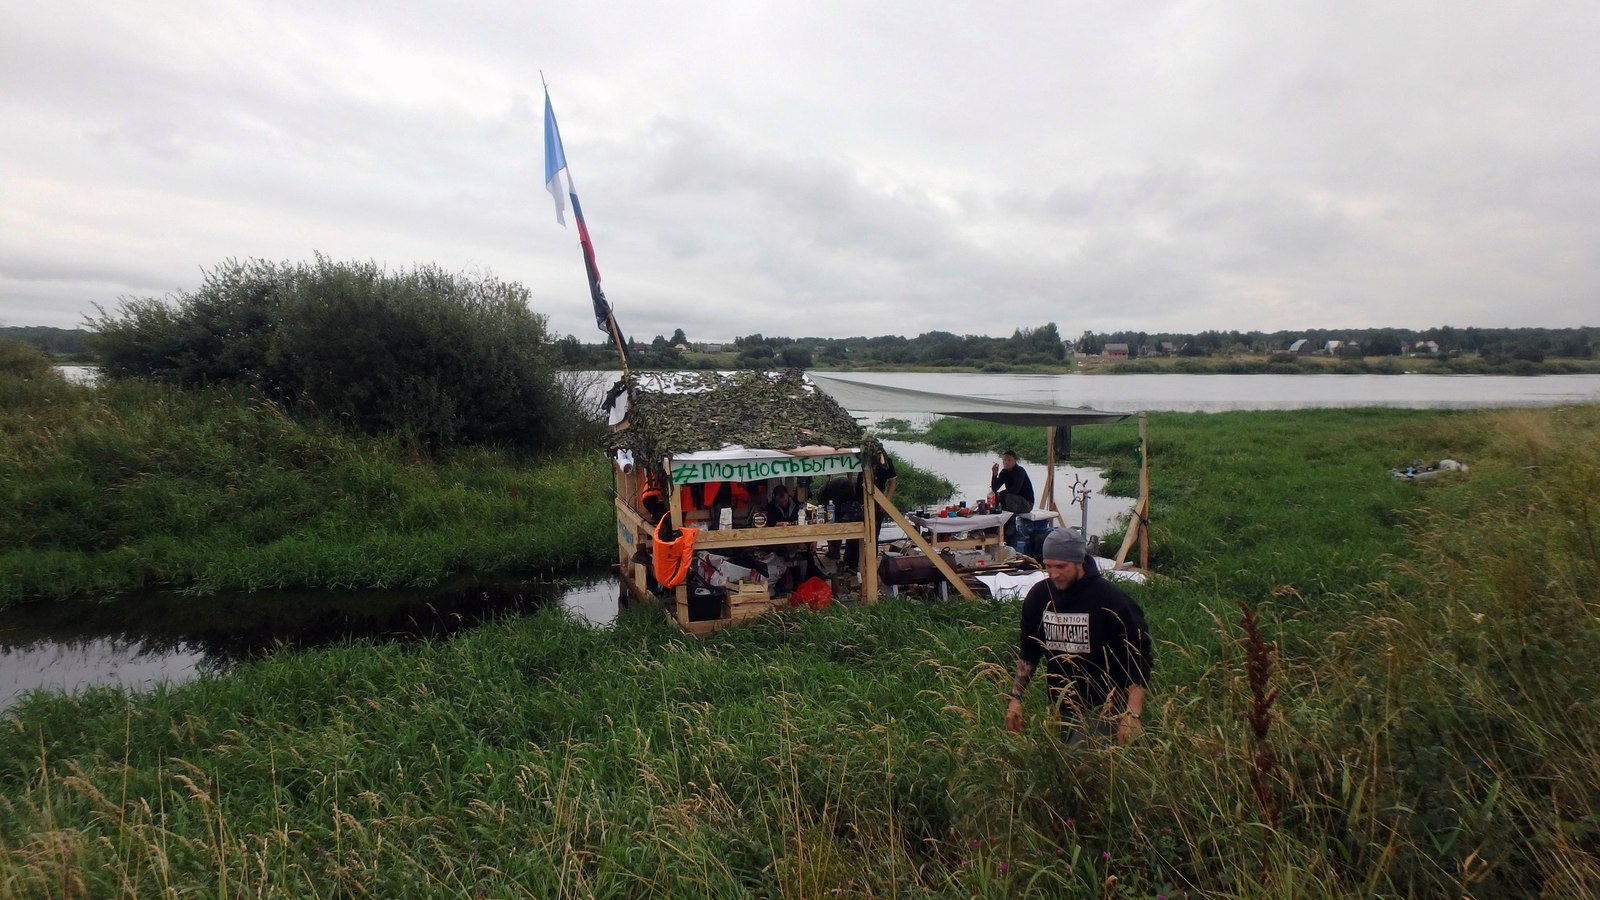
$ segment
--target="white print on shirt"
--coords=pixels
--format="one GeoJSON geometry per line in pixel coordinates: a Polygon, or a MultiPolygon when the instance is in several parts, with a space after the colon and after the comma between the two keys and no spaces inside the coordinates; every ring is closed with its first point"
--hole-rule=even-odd
{"type": "Polygon", "coordinates": [[[1076,654],[1085,655],[1090,653],[1089,613],[1060,613],[1047,610],[1043,612],[1042,628],[1046,648],[1054,654],[1076,654]]]}

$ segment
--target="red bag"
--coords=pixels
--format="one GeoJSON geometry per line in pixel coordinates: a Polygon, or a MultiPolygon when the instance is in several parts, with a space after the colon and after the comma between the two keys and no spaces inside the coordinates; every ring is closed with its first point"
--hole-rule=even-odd
{"type": "Polygon", "coordinates": [[[833,599],[833,593],[830,585],[820,578],[813,576],[802,583],[791,593],[790,602],[792,607],[808,606],[815,610],[819,610],[830,604],[833,599]]]}

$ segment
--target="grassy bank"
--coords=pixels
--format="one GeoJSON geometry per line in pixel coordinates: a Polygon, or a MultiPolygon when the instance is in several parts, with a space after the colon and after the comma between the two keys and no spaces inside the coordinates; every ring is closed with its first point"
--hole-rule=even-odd
{"type": "MultiPolygon", "coordinates": [[[[35,698],[10,712],[0,734],[0,892],[24,897],[118,894],[606,896],[875,895],[994,896],[1584,896],[1599,893],[1600,641],[1600,408],[1500,413],[1361,411],[1152,416],[1157,559],[1170,578],[1137,590],[1158,637],[1157,682],[1141,740],[1115,752],[1061,746],[1044,724],[1036,687],[1024,736],[1003,733],[1001,696],[1014,655],[1016,604],[885,602],[876,607],[774,616],[697,641],[675,632],[652,607],[629,610],[611,632],[588,631],[552,613],[417,647],[346,647],[267,660],[226,676],[130,699],[106,690],[75,699],[35,698]],[[1412,486],[1389,478],[1388,466],[1443,454],[1471,463],[1467,477],[1412,486]],[[1237,601],[1247,601],[1262,639],[1249,639],[1237,601]]],[[[1131,461],[1131,428],[1079,429],[1074,450],[1131,461]]]]}
{"type": "Polygon", "coordinates": [[[25,598],[108,593],[159,584],[205,591],[289,586],[368,587],[426,584],[460,570],[540,570],[603,562],[611,556],[610,477],[600,456],[530,462],[494,450],[458,451],[428,460],[399,441],[346,437],[300,425],[276,407],[240,389],[187,390],[133,382],[86,389],[52,378],[0,378],[0,606],[25,598]]]}

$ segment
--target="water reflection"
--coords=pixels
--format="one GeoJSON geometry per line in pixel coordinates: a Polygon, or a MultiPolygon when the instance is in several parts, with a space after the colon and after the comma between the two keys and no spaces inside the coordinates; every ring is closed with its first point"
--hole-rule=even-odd
{"type": "Polygon", "coordinates": [[[619,612],[619,584],[607,568],[560,580],[533,580],[494,576],[463,576],[426,590],[341,592],[319,591],[281,591],[196,597],[167,592],[153,592],[107,602],[63,601],[22,604],[0,612],[0,709],[34,688],[71,693],[95,685],[118,685],[138,691],[162,681],[183,682],[204,671],[221,669],[235,661],[285,649],[304,649],[357,640],[404,641],[444,637],[499,616],[524,614],[554,603],[581,621],[600,627],[609,624],[619,612]]]}
{"type": "MultiPolygon", "coordinates": [[[[1055,497],[1064,524],[1082,527],[1084,521],[1083,506],[1074,504],[1069,489],[1076,479],[1087,487],[1088,533],[1101,535],[1121,527],[1122,521],[1132,510],[1134,498],[1104,495],[1105,481],[1099,470],[1058,464],[1055,471],[1055,497]]],[[[973,501],[988,496],[991,464],[1000,461],[996,455],[952,452],[921,443],[888,440],[883,443],[898,457],[920,468],[942,476],[954,484],[957,489],[953,499],[973,501]]],[[[1024,462],[1022,466],[1027,470],[1036,492],[1042,495],[1045,479],[1044,465],[1024,462]]]]}

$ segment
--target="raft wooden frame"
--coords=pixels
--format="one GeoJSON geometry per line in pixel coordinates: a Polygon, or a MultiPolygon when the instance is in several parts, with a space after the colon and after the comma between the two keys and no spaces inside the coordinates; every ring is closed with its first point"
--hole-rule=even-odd
{"type": "MultiPolygon", "coordinates": [[[[874,484],[869,460],[863,459],[862,484],[863,522],[720,529],[701,528],[696,535],[695,550],[716,550],[755,546],[803,545],[828,540],[861,540],[861,603],[877,603],[880,591],[878,568],[878,517],[880,513],[897,524],[912,544],[922,551],[951,586],[966,599],[978,599],[970,584],[939,555],[939,550],[974,542],[944,542],[939,546],[928,540],[874,484]]],[[[664,599],[648,590],[649,577],[644,565],[635,560],[642,543],[653,540],[653,529],[641,511],[622,498],[639,498],[641,488],[639,471],[626,472],[613,468],[618,538],[618,571],[625,590],[638,602],[660,602],[664,599]]],[[[1130,525],[1115,561],[1121,567],[1136,542],[1140,548],[1140,571],[1148,571],[1149,537],[1149,482],[1146,413],[1138,413],[1140,459],[1140,489],[1130,525]]],[[[688,590],[686,582],[671,590],[676,621],[686,632],[699,636],[750,618],[735,618],[725,599],[720,618],[701,621],[688,620],[688,590]]],[[[1054,495],[1055,445],[1056,427],[1047,428],[1047,474],[1038,508],[1059,512],[1054,495]]],[[[669,483],[666,489],[671,526],[678,529],[684,521],[681,486],[669,483]]],[[[662,472],[672,472],[671,456],[662,459],[662,472]]],[[[627,429],[627,421],[616,426],[617,430],[627,429]]]]}

